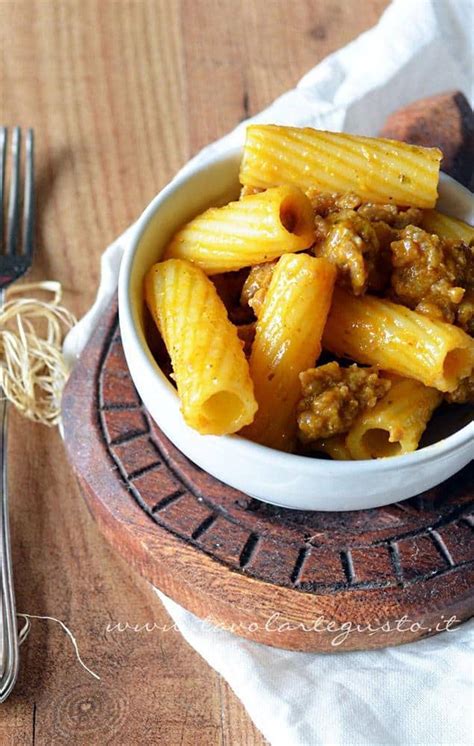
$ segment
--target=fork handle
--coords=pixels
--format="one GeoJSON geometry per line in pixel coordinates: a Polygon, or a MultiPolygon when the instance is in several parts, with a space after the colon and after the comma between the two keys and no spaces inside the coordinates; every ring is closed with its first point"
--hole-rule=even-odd
{"type": "MultiPolygon", "coordinates": [[[[0,493],[0,704],[8,697],[15,684],[18,672],[19,660],[19,646],[17,628],[11,554],[8,501],[7,456],[7,401],[3,394],[3,390],[0,387],[0,472],[1,476],[0,493]]],[[[0,304],[3,300],[3,293],[0,293],[0,304]]]]}

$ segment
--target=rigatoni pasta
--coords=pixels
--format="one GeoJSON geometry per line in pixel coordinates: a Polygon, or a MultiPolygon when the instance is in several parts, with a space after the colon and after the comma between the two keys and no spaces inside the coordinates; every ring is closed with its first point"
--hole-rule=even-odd
{"type": "Polygon", "coordinates": [[[382,369],[419,380],[427,386],[432,386],[444,392],[454,391],[461,379],[472,374],[474,366],[474,340],[461,329],[448,323],[436,321],[393,302],[367,295],[358,298],[336,287],[331,309],[323,336],[323,343],[328,350],[342,357],[347,357],[364,364],[375,365],[382,369]]]}
{"type": "Polygon", "coordinates": [[[331,437],[319,440],[315,445],[314,451],[325,453],[330,456],[334,460],[352,460],[352,455],[346,443],[347,434],[339,434],[331,437]]]}
{"type": "Polygon", "coordinates": [[[463,241],[468,244],[474,240],[474,228],[465,222],[442,213],[435,210],[426,210],[423,215],[421,227],[428,232],[436,234],[443,238],[463,241]]]}
{"type": "Polygon", "coordinates": [[[243,435],[266,446],[288,451],[294,450],[296,428],[295,407],[300,394],[299,373],[314,364],[321,351],[321,336],[329,309],[336,275],[335,267],[326,260],[313,258],[305,254],[288,254],[279,259],[257,322],[255,338],[250,358],[250,371],[255,387],[255,394],[258,404],[258,411],[252,424],[244,430],[243,435]]]}
{"type": "Polygon", "coordinates": [[[437,188],[442,152],[436,148],[426,148],[391,140],[320,131],[310,128],[302,128],[271,125],[250,125],[247,130],[240,176],[242,184],[254,187],[268,188],[281,184],[294,184],[305,190],[315,186],[323,192],[354,192],[367,201],[393,203],[399,205],[426,208],[434,207],[437,197],[437,188]]]}
{"type": "Polygon", "coordinates": [[[314,227],[312,210],[309,200],[297,187],[282,186],[263,192],[246,196],[221,208],[211,208],[188,223],[175,235],[165,253],[165,258],[177,258],[186,259],[198,265],[209,275],[234,270],[272,260],[286,253],[307,249],[314,241],[314,227]]]}
{"type": "Polygon", "coordinates": [[[324,453],[338,460],[382,458],[414,451],[436,406],[474,401],[474,228],[435,210],[441,151],[388,140],[274,125],[249,126],[240,171],[242,186],[239,200],[204,212],[179,229],[166,248],[163,261],[148,270],[144,295],[169,353],[186,423],[203,434],[235,433],[271,448],[308,455],[324,453]]]}
{"type": "Polygon", "coordinates": [[[204,434],[220,435],[235,432],[252,421],[257,408],[248,366],[236,329],[228,319],[225,308],[212,283],[199,268],[183,260],[173,259],[153,265],[147,274],[145,284],[146,302],[159,329],[171,358],[174,376],[182,404],[183,416],[187,424],[204,434]]]}
{"type": "Polygon", "coordinates": [[[353,459],[370,459],[407,454],[416,450],[421,437],[434,410],[441,403],[442,395],[438,390],[425,386],[418,381],[407,379],[399,379],[392,382],[391,389],[374,407],[362,413],[352,426],[347,436],[345,443],[353,459]]]}

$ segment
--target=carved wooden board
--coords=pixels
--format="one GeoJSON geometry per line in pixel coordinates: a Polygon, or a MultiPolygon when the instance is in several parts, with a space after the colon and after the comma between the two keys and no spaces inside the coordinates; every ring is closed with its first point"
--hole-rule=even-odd
{"type": "Polygon", "coordinates": [[[72,374],[64,393],[63,410],[66,447],[90,510],[107,538],[145,577],[184,607],[248,638],[271,645],[300,650],[367,649],[403,643],[442,631],[453,615],[459,622],[471,616],[474,608],[474,464],[440,486],[406,502],[373,510],[338,513],[291,511],[264,504],[218,482],[187,459],[169,441],[150,418],[131,381],[121,345],[115,306],[102,320],[72,374]]]}
{"type": "Polygon", "coordinates": [[[424,625],[411,631],[380,631],[375,635],[353,632],[343,646],[352,649],[401,643],[431,633],[444,617],[468,618],[473,611],[474,551],[474,469],[472,464],[443,485],[406,502],[374,510],[339,513],[291,511],[263,504],[215,480],[180,453],[156,426],[141,403],[129,375],[121,344],[115,307],[102,322],[72,374],[64,395],[64,424],[67,449],[91,512],[110,541],[139,571],[171,597],[201,617],[210,617],[239,633],[268,644],[304,650],[334,650],[335,627],[345,623],[380,628],[388,623],[394,626],[405,614],[411,622],[424,625]],[[319,628],[333,622],[332,631],[307,631],[322,617],[319,628]]]}

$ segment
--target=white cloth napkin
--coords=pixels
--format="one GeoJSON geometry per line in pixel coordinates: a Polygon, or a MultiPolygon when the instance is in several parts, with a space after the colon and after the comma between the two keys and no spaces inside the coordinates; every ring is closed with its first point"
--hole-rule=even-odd
{"type": "MultiPolygon", "coordinates": [[[[473,624],[465,624],[457,630],[405,646],[378,651],[353,653],[313,654],[278,650],[245,640],[205,624],[155,589],[187,641],[227,680],[264,736],[275,746],[342,746],[387,744],[460,746],[474,741],[472,720],[473,624]]],[[[382,16],[377,26],[329,57],[304,76],[295,89],[285,94],[252,120],[307,126],[375,135],[389,113],[412,100],[443,91],[461,89],[473,103],[473,0],[395,0],[382,16]]],[[[71,362],[78,356],[115,292],[125,234],[104,251],[100,286],[95,304],[65,340],[65,352],[71,362]]],[[[245,123],[241,123],[232,133],[207,147],[192,160],[203,162],[226,145],[243,142],[245,123]]]]}

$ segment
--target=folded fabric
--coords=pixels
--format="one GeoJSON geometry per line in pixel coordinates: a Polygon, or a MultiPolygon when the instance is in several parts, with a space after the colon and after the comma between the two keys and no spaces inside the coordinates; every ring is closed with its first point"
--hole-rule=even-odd
{"type": "Polygon", "coordinates": [[[254,722],[273,746],[376,746],[420,745],[459,746],[472,743],[472,691],[474,620],[456,629],[419,642],[373,651],[316,654],[279,650],[240,638],[192,615],[160,592],[156,591],[183,636],[215,670],[223,676],[243,703],[254,722]]]}
{"type": "MultiPolygon", "coordinates": [[[[324,654],[297,653],[265,647],[205,624],[155,589],[187,641],[227,680],[265,737],[275,746],[360,745],[390,744],[459,746],[473,742],[472,722],[473,622],[418,643],[378,651],[324,654]]],[[[441,91],[460,90],[473,102],[473,61],[472,38],[474,4],[469,0],[397,0],[390,5],[376,26],[305,74],[295,89],[285,94],[251,120],[304,126],[376,135],[389,113],[409,102],[441,91]]],[[[80,353],[115,292],[126,233],[107,249],[102,258],[100,286],[95,304],[65,340],[65,352],[71,364],[80,353]]],[[[205,163],[210,156],[232,144],[242,143],[247,122],[241,123],[232,133],[201,151],[193,160],[205,163]]]]}

